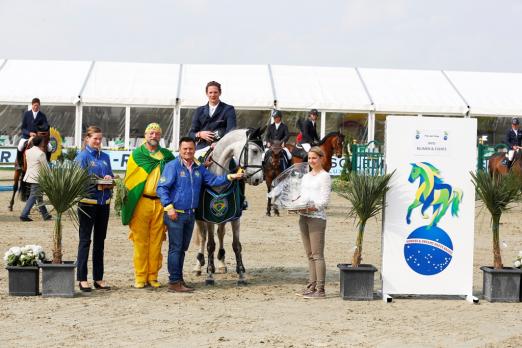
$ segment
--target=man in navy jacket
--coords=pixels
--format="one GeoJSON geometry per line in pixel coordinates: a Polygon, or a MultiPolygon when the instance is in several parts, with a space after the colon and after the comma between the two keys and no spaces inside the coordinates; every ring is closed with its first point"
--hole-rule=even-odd
{"type": "Polygon", "coordinates": [[[196,150],[200,150],[210,145],[221,138],[236,127],[236,113],[234,107],[225,103],[220,101],[221,89],[221,85],[215,81],[210,81],[206,86],[206,94],[209,100],[207,104],[197,108],[193,117],[191,128],[189,132],[189,136],[196,140],[196,150]]]}
{"type": "Polygon", "coordinates": [[[26,111],[23,116],[21,129],[22,129],[22,139],[28,139],[32,136],[36,135],[36,125],[38,124],[42,126],[42,128],[49,128],[48,121],[45,114],[40,111],[40,100],[37,98],[33,98],[31,110],[26,111]]]}

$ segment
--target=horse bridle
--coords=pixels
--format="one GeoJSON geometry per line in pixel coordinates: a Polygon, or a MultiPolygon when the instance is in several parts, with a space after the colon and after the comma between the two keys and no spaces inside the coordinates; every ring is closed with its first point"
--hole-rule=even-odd
{"type": "Polygon", "coordinates": [[[263,169],[263,168],[262,164],[259,165],[249,164],[249,159],[248,152],[249,145],[253,145],[259,149],[260,153],[264,153],[262,147],[257,144],[256,142],[249,139],[251,137],[248,137],[246,142],[241,151],[240,156],[239,163],[237,167],[244,170],[245,172],[245,178],[247,178],[253,176],[263,169]],[[248,174],[245,170],[249,168],[258,168],[252,173],[248,174]],[[244,157],[244,163],[242,166],[241,161],[244,157]]]}
{"type": "Polygon", "coordinates": [[[261,140],[259,139],[251,139],[249,135],[240,153],[238,165],[234,169],[230,170],[226,168],[222,165],[216,161],[212,160],[212,162],[222,169],[227,173],[236,172],[240,169],[243,169],[245,173],[244,176],[245,179],[250,177],[256,174],[263,169],[262,164],[259,165],[249,164],[249,160],[248,151],[249,145],[254,145],[259,149],[262,154],[263,150],[261,145],[255,143],[261,140]],[[257,170],[250,174],[245,171],[249,168],[258,168],[257,170]],[[242,158],[243,159],[243,166],[242,163],[242,158]]]}

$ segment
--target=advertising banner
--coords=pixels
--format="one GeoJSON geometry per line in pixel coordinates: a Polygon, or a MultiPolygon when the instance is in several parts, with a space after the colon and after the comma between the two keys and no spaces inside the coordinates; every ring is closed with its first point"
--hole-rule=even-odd
{"type": "Polygon", "coordinates": [[[472,295],[475,192],[470,173],[476,169],[476,119],[467,118],[390,116],[386,119],[385,160],[387,174],[396,171],[391,181],[391,188],[386,197],[383,226],[383,255],[382,266],[383,294],[472,295]]]}

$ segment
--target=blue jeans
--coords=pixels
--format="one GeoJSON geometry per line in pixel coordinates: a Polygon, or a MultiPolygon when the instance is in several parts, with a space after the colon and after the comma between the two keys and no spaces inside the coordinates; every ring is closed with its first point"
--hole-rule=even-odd
{"type": "Polygon", "coordinates": [[[183,280],[183,269],[185,253],[188,249],[192,236],[195,220],[195,215],[193,214],[178,213],[176,220],[171,220],[165,212],[164,214],[164,221],[168,229],[169,246],[168,249],[168,261],[169,282],[172,283],[183,280]]]}
{"type": "Polygon", "coordinates": [[[30,183],[30,195],[26,202],[26,204],[21,214],[21,217],[29,217],[29,214],[35,203],[38,203],[38,208],[43,218],[45,218],[48,216],[48,212],[43,202],[42,194],[39,188],[39,185],[35,183],[30,183]]]}

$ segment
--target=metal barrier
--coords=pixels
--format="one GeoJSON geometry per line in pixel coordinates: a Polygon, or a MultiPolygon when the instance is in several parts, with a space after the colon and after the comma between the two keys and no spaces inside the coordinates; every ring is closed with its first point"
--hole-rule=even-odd
{"type": "Polygon", "coordinates": [[[493,155],[498,152],[499,149],[503,148],[507,150],[507,145],[503,144],[491,145],[478,144],[477,153],[478,153],[477,160],[477,171],[480,170],[488,170],[488,166],[489,158],[493,155]]]}
{"type": "Polygon", "coordinates": [[[382,144],[376,141],[372,141],[367,144],[352,144],[350,148],[352,155],[352,171],[360,174],[371,175],[384,175],[384,153],[379,150],[382,144]]]}

